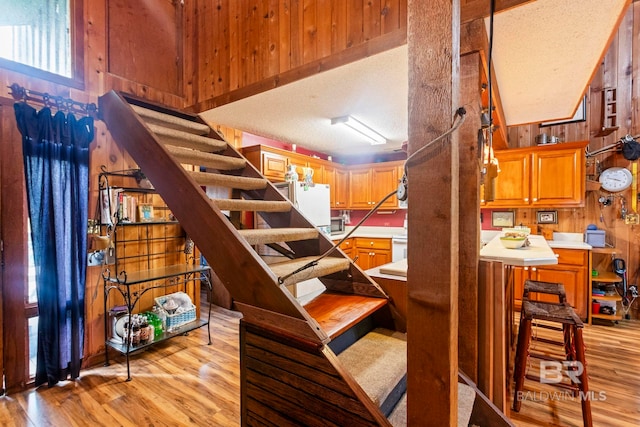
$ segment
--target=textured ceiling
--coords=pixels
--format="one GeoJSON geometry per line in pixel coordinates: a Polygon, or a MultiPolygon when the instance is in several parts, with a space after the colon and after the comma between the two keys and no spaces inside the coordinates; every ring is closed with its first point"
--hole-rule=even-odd
{"type": "MultiPolygon", "coordinates": [[[[408,78],[407,47],[403,46],[386,52],[201,113],[202,118],[210,124],[220,124],[331,155],[370,154],[398,150],[408,134],[408,78]],[[331,124],[331,118],[348,114],[368,124],[389,140],[389,144],[372,146],[350,129],[331,124]]],[[[497,14],[494,19],[494,34],[493,55],[495,71],[507,125],[548,121],[572,117],[621,14],[629,0],[538,0],[497,14]]]]}
{"type": "MultiPolygon", "coordinates": [[[[620,15],[624,12],[628,0],[537,0],[498,14],[494,18],[493,62],[507,126],[532,123],[572,117],[589,83],[602,55],[607,48],[609,39],[620,15]]],[[[489,18],[484,22],[489,32],[489,18]]]]}
{"type": "Polygon", "coordinates": [[[201,113],[202,118],[209,123],[222,124],[248,132],[329,154],[361,154],[398,149],[407,138],[408,113],[407,108],[408,80],[407,49],[406,45],[347,65],[238,101],[201,113]],[[331,119],[349,114],[372,127],[390,141],[383,146],[373,146],[355,132],[342,125],[331,125],[331,119]]]}

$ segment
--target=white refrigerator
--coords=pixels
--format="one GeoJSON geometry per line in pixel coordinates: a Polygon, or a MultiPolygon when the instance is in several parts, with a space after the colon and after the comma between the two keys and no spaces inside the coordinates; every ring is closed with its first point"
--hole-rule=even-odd
{"type": "Polygon", "coordinates": [[[292,183],[286,182],[275,184],[275,187],[292,202],[295,207],[315,226],[328,235],[330,234],[331,213],[330,210],[330,188],[328,184],[316,184],[309,187],[302,182],[296,182],[292,183]]]}
{"type": "MultiPolygon", "coordinates": [[[[309,222],[318,228],[327,235],[330,235],[330,187],[326,184],[316,184],[312,186],[305,186],[303,182],[284,182],[273,184],[284,196],[288,198],[309,222]]],[[[323,292],[325,288],[319,279],[315,278],[300,282],[290,288],[291,294],[302,303],[323,292]]],[[[257,249],[260,256],[282,256],[274,250],[263,245],[259,245],[257,249]]],[[[264,228],[268,226],[256,212],[256,228],[264,228]]]]}

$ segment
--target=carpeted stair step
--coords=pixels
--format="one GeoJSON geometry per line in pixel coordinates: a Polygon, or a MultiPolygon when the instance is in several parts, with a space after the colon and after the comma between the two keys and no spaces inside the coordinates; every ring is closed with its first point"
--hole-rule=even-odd
{"type": "Polygon", "coordinates": [[[205,124],[188,120],[168,114],[149,109],[139,106],[131,104],[132,109],[140,116],[144,119],[146,123],[151,123],[174,129],[199,135],[207,135],[211,131],[210,127],[205,124]]]}
{"type": "MultiPolygon", "coordinates": [[[[292,275],[283,280],[282,284],[287,285],[295,284],[301,281],[324,276],[334,273],[346,270],[350,267],[350,260],[346,258],[325,257],[318,262],[317,265],[307,268],[292,275]]],[[[286,276],[318,258],[315,256],[310,256],[290,260],[283,262],[269,265],[274,274],[279,278],[286,276]]]]}
{"type": "Polygon", "coordinates": [[[218,152],[227,148],[227,144],[224,140],[220,140],[203,136],[201,136],[150,123],[148,126],[153,133],[158,137],[163,144],[174,145],[206,152],[218,152]]]}
{"type": "Polygon", "coordinates": [[[214,173],[207,172],[189,171],[189,173],[199,186],[219,186],[229,188],[244,190],[257,190],[267,188],[267,180],[263,178],[255,178],[214,173]]]}
{"type": "Polygon", "coordinates": [[[174,157],[179,163],[197,165],[222,170],[236,170],[244,168],[246,165],[246,160],[242,158],[233,157],[210,153],[177,146],[167,145],[166,148],[174,157]]]}
{"type": "Polygon", "coordinates": [[[250,245],[274,243],[296,241],[314,239],[318,237],[318,230],[314,228],[267,228],[265,229],[249,229],[237,230],[240,234],[250,245]]]}
{"type": "Polygon", "coordinates": [[[289,212],[293,205],[288,201],[272,201],[258,200],[236,199],[211,199],[214,204],[221,210],[225,210],[239,212],[289,212]]]}
{"type": "Polygon", "coordinates": [[[211,199],[214,204],[221,210],[233,211],[236,212],[289,212],[293,205],[288,201],[272,201],[258,200],[236,199],[211,199]]]}
{"type": "Polygon", "coordinates": [[[379,406],[383,413],[388,416],[406,391],[407,353],[406,335],[398,332],[382,328],[376,328],[365,335],[337,356],[346,369],[354,378],[375,404],[379,406]]]}
{"type": "MultiPolygon", "coordinates": [[[[466,427],[469,425],[476,396],[475,390],[471,387],[462,383],[458,383],[458,427],[466,427]]],[[[406,397],[406,393],[405,393],[392,413],[388,418],[393,427],[407,427],[406,397]]],[[[425,394],[426,397],[424,403],[425,405],[429,405],[428,394],[425,394]]]]}

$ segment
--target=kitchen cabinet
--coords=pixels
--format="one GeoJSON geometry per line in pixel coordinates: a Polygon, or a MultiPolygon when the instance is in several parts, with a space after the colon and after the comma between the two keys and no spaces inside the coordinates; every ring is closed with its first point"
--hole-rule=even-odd
{"type": "Polygon", "coordinates": [[[353,249],[357,265],[364,270],[367,270],[385,264],[390,263],[392,259],[391,246],[391,239],[387,238],[370,238],[356,237],[353,249]]]}
{"type": "MultiPolygon", "coordinates": [[[[386,162],[388,163],[378,164],[372,168],[372,183],[371,192],[374,205],[381,200],[392,191],[396,191],[399,182],[397,162],[386,162]]],[[[398,202],[397,197],[394,195],[382,203],[381,208],[398,208],[398,202]]]]}
{"type": "MultiPolygon", "coordinates": [[[[390,192],[396,189],[402,175],[404,161],[385,162],[351,166],[344,166],[325,160],[316,158],[271,147],[258,146],[244,147],[242,153],[266,178],[273,182],[283,182],[285,173],[290,165],[295,165],[300,180],[304,179],[303,167],[311,167],[314,171],[313,182],[327,184],[331,187],[331,209],[371,209],[390,192]]],[[[399,205],[395,194],[381,205],[381,209],[397,209],[399,205]]]]}
{"type": "MultiPolygon", "coordinates": [[[[400,162],[386,162],[384,163],[361,165],[349,169],[349,208],[354,209],[371,209],[390,192],[396,189],[399,181],[398,172],[400,162]]],[[[394,194],[379,207],[383,209],[391,209],[398,208],[398,200],[394,194]]]]}
{"type": "MultiPolygon", "coordinates": [[[[347,239],[339,245],[339,247],[349,258],[353,259],[353,251],[354,253],[353,246],[353,238],[348,238],[350,239],[347,239]]],[[[335,244],[339,242],[339,240],[334,240],[333,243],[335,244]]]]}
{"type": "MultiPolygon", "coordinates": [[[[589,252],[585,250],[554,248],[553,250],[558,256],[558,264],[533,267],[513,267],[514,298],[516,310],[521,307],[524,282],[526,279],[557,283],[563,283],[567,296],[567,300],[581,318],[586,320],[588,315],[587,298],[588,285],[587,280],[587,273],[589,269],[589,252]]],[[[532,299],[551,302],[557,302],[557,297],[548,295],[534,295],[532,299]]]]}
{"type": "Polygon", "coordinates": [[[369,209],[372,207],[371,188],[371,169],[368,167],[362,167],[360,168],[354,168],[349,171],[349,200],[348,207],[354,209],[369,209]]]}
{"type": "Polygon", "coordinates": [[[588,292],[589,298],[588,310],[589,314],[589,324],[591,324],[594,318],[615,321],[622,319],[622,315],[619,312],[620,308],[621,296],[615,290],[616,284],[621,283],[623,279],[613,272],[612,263],[616,252],[616,248],[592,248],[590,255],[591,257],[591,269],[596,272],[596,275],[591,274],[589,277],[589,288],[588,292]],[[602,303],[607,302],[616,306],[616,310],[615,314],[603,314],[593,311],[592,301],[596,301],[602,303]],[[605,295],[593,295],[592,291],[599,288],[605,290],[605,295]]]}
{"type": "MultiPolygon", "coordinates": [[[[307,156],[297,155],[295,153],[291,153],[291,154],[287,156],[287,166],[293,165],[296,167],[296,171],[298,174],[300,182],[301,181],[305,180],[305,176],[302,168],[308,167],[308,161],[306,157],[307,156]]],[[[314,172],[314,182],[316,177],[314,172]]]]}
{"type": "Polygon", "coordinates": [[[331,190],[330,197],[331,208],[338,209],[348,209],[349,193],[349,175],[347,170],[341,167],[335,166],[324,166],[324,177],[325,183],[329,185],[331,190]]]}
{"type": "Polygon", "coordinates": [[[269,180],[273,182],[284,182],[284,176],[287,170],[288,160],[287,156],[276,152],[260,150],[260,146],[253,146],[243,149],[243,154],[247,159],[251,163],[269,180]]]}
{"type": "Polygon", "coordinates": [[[494,199],[490,202],[481,201],[487,207],[515,208],[520,207],[538,208],[577,207],[584,206],[586,179],[586,170],[584,149],[589,142],[575,142],[544,146],[496,151],[495,155],[499,163],[500,172],[496,179],[494,199]]]}
{"type": "MultiPolygon", "coordinates": [[[[311,168],[314,172],[313,177],[313,182],[319,184],[329,184],[325,176],[324,169],[325,167],[322,162],[311,157],[307,163],[307,167],[311,168]]],[[[304,179],[304,175],[300,175],[301,179],[304,179]]]]}

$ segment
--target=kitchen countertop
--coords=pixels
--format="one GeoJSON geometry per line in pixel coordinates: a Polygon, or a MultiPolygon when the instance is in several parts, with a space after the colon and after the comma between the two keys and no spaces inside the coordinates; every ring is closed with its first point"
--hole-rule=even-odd
{"type": "Polygon", "coordinates": [[[543,236],[535,235],[529,235],[528,238],[531,245],[516,249],[509,249],[504,247],[500,241],[500,237],[504,233],[499,233],[480,250],[480,259],[503,261],[502,262],[507,265],[526,266],[553,265],[558,263],[557,255],[553,251],[543,236]]]}
{"type": "Polygon", "coordinates": [[[407,260],[403,258],[403,260],[386,264],[367,270],[366,269],[366,273],[370,276],[376,278],[383,278],[401,281],[406,281],[407,271],[407,260]]]}
{"type": "MultiPolygon", "coordinates": [[[[592,246],[583,241],[584,237],[583,233],[576,233],[554,232],[553,235],[553,240],[547,240],[547,244],[552,248],[592,250],[592,246]]],[[[483,244],[486,244],[496,236],[500,234],[501,230],[481,230],[481,240],[483,244]]]]}
{"type": "MultiPolygon", "coordinates": [[[[349,237],[381,238],[391,238],[396,235],[406,235],[406,230],[402,227],[387,227],[379,226],[381,227],[369,226],[361,226],[349,237]]],[[[348,226],[343,234],[331,234],[329,239],[336,241],[341,239],[347,235],[355,227],[348,226]]]]}
{"type": "MultiPolygon", "coordinates": [[[[553,236],[553,240],[547,240],[547,244],[551,248],[578,249],[587,250],[591,250],[592,246],[583,241],[584,237],[583,233],[576,233],[554,232],[553,236]]],[[[349,237],[382,238],[391,238],[398,235],[407,235],[407,230],[402,227],[362,226],[349,237]]],[[[481,230],[481,241],[483,245],[487,243],[500,233],[500,230],[481,230]]],[[[343,234],[332,234],[328,237],[334,241],[341,240],[345,235],[355,227],[348,226],[343,234]]]]}

